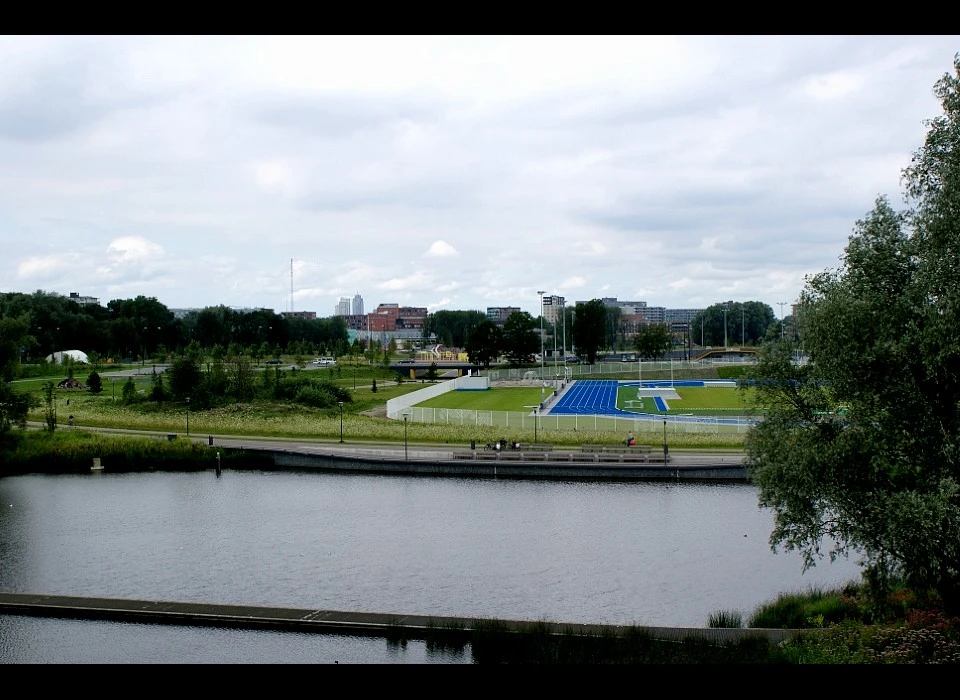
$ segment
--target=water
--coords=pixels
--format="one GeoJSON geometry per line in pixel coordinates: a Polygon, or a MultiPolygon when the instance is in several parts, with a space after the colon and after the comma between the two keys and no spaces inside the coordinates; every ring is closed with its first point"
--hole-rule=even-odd
{"type": "MultiPolygon", "coordinates": [[[[768,544],[773,514],[758,508],[756,487],[744,484],[640,483],[508,481],[280,472],[225,472],[219,479],[210,472],[17,476],[0,479],[0,587],[2,591],[472,617],[702,627],[717,610],[740,610],[745,616],[780,592],[838,585],[859,577],[854,561],[825,562],[803,575],[798,554],[772,552],[768,544]]],[[[469,663],[469,653],[435,653],[418,643],[390,646],[386,641],[325,635],[193,628],[0,616],[0,662],[87,662],[95,647],[98,662],[180,662],[184,653],[195,662],[304,662],[469,663]]]]}

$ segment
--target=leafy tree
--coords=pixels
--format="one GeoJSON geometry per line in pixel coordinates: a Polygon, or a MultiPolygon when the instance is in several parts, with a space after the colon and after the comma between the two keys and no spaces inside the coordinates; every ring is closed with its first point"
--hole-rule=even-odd
{"type": "Polygon", "coordinates": [[[26,420],[29,410],[38,403],[34,396],[16,391],[6,382],[0,380],[0,447],[7,445],[11,440],[12,429],[16,427],[22,430],[26,427],[26,420]]]}
{"type": "Polygon", "coordinates": [[[50,432],[55,432],[57,424],[55,390],[56,386],[53,381],[44,381],[41,386],[41,394],[43,398],[44,406],[44,418],[46,429],[50,432]]]}
{"type": "Polygon", "coordinates": [[[518,367],[527,362],[529,357],[540,350],[540,341],[535,331],[535,321],[528,312],[515,312],[509,315],[504,323],[503,336],[503,353],[511,365],[518,367]]]}
{"type": "Polygon", "coordinates": [[[606,320],[607,310],[600,299],[594,299],[588,302],[580,302],[575,305],[572,333],[575,346],[588,363],[594,364],[600,347],[606,341],[607,327],[606,320]]]}
{"type": "Polygon", "coordinates": [[[665,324],[652,324],[641,327],[635,336],[634,345],[641,359],[658,359],[663,357],[672,345],[673,337],[665,324]]]}
{"type": "Polygon", "coordinates": [[[202,383],[202,373],[198,362],[189,353],[187,357],[175,359],[167,369],[169,389],[175,401],[182,401],[191,396],[202,383]]]}
{"type": "Polygon", "coordinates": [[[123,384],[121,397],[123,403],[127,405],[134,403],[137,399],[137,390],[132,376],[128,376],[127,381],[123,384]]]}
{"type": "Polygon", "coordinates": [[[504,342],[504,333],[498,326],[488,319],[484,317],[470,332],[467,338],[465,346],[470,362],[488,368],[499,355],[504,342]]]}
{"type": "Polygon", "coordinates": [[[151,392],[151,398],[158,403],[162,403],[166,398],[166,393],[162,374],[154,373],[151,392]]]}
{"type": "Polygon", "coordinates": [[[231,359],[229,366],[229,374],[231,390],[237,402],[242,403],[252,399],[254,392],[254,372],[252,364],[245,356],[238,354],[231,359]]]}
{"type": "Polygon", "coordinates": [[[747,436],[747,469],[759,489],[761,506],[772,508],[776,518],[770,544],[801,551],[806,566],[812,565],[824,542],[831,542],[830,554],[859,551],[876,594],[881,597],[891,576],[903,576],[916,592],[937,591],[947,616],[960,615],[960,340],[957,333],[960,321],[960,216],[960,53],[954,60],[955,75],[946,74],[934,88],[945,113],[929,122],[925,141],[903,174],[915,210],[896,213],[883,197],[855,228],[839,267],[808,278],[796,312],[799,338],[810,361],[806,365],[791,361],[792,342],[769,342],[752,377],[765,417],[747,436]]]}
{"type": "Polygon", "coordinates": [[[95,371],[90,373],[87,379],[87,386],[90,391],[95,394],[101,393],[103,388],[102,384],[102,380],[99,374],[95,371]]]}

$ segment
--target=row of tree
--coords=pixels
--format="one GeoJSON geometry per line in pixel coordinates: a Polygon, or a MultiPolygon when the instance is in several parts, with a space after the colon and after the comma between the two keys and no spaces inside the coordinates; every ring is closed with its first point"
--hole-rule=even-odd
{"type": "Polygon", "coordinates": [[[97,357],[139,358],[170,354],[180,355],[191,341],[208,350],[218,346],[226,349],[232,345],[242,347],[248,355],[261,357],[282,352],[338,355],[350,352],[349,337],[344,320],[340,317],[313,319],[288,318],[265,309],[241,311],[219,306],[189,312],[180,318],[155,298],[140,296],[133,299],[115,299],[105,305],[81,305],[62,295],[38,291],[32,294],[16,293],[0,294],[0,319],[25,324],[27,332],[4,335],[0,342],[14,344],[12,348],[0,348],[0,352],[12,352],[20,360],[35,360],[60,350],[79,349],[97,357]]]}

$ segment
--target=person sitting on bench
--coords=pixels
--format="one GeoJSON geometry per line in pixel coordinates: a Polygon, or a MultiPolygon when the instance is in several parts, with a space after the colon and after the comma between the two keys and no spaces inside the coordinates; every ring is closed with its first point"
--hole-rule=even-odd
{"type": "Polygon", "coordinates": [[[626,440],[626,445],[629,447],[633,447],[636,443],[634,437],[630,432],[626,440]]]}

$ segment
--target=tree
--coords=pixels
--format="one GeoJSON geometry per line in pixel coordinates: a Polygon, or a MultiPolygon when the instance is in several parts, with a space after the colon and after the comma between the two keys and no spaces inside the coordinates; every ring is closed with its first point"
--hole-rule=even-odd
{"type": "Polygon", "coordinates": [[[36,404],[35,397],[14,390],[7,382],[0,380],[0,448],[11,440],[11,429],[17,427],[21,430],[25,429],[27,416],[30,408],[36,404]]]}
{"type": "Polygon", "coordinates": [[[169,390],[175,401],[182,401],[191,396],[200,385],[202,381],[202,375],[198,361],[189,353],[186,357],[173,360],[167,370],[169,390]]]}
{"type": "Polygon", "coordinates": [[[44,420],[46,428],[51,433],[55,431],[57,426],[56,405],[55,389],[56,385],[51,381],[44,381],[41,386],[41,394],[43,398],[44,408],[44,420]]]}
{"type": "Polygon", "coordinates": [[[540,350],[540,342],[534,330],[535,324],[534,320],[528,312],[513,312],[506,320],[503,331],[503,352],[510,364],[517,367],[527,362],[529,357],[540,350]]]}
{"type": "Polygon", "coordinates": [[[607,310],[600,299],[594,299],[588,302],[578,302],[575,307],[572,334],[574,343],[580,354],[585,357],[588,363],[594,364],[601,345],[605,343],[607,331],[606,316],[607,310]]]}
{"type": "Polygon", "coordinates": [[[661,359],[672,346],[673,339],[672,335],[664,324],[652,324],[641,327],[638,331],[634,340],[634,346],[641,359],[661,359]]]}
{"type": "Polygon", "coordinates": [[[122,402],[128,405],[135,402],[137,398],[137,390],[132,376],[128,376],[128,377],[122,388],[122,402]]]}
{"type": "Polygon", "coordinates": [[[485,317],[469,333],[465,346],[470,362],[487,368],[500,354],[504,336],[503,332],[498,326],[485,317]]]}
{"type": "Polygon", "coordinates": [[[935,86],[945,114],[928,122],[926,139],[903,174],[914,209],[896,213],[882,196],[864,220],[857,222],[839,267],[808,278],[796,312],[799,340],[810,361],[801,365],[790,359],[795,344],[775,338],[766,344],[752,377],[765,418],[747,434],[747,469],[759,489],[761,506],[772,508],[776,518],[770,544],[801,551],[806,566],[812,566],[824,542],[832,542],[830,556],[851,551],[861,552],[867,575],[881,602],[890,576],[902,576],[918,592],[936,591],[948,616],[960,615],[960,339],[956,333],[960,323],[960,218],[956,214],[960,197],[960,53],[954,60],[955,75],[945,75],[935,86]]]}
{"type": "Polygon", "coordinates": [[[91,393],[98,394],[102,391],[102,380],[99,374],[95,371],[90,373],[87,379],[87,386],[91,393]]]}

